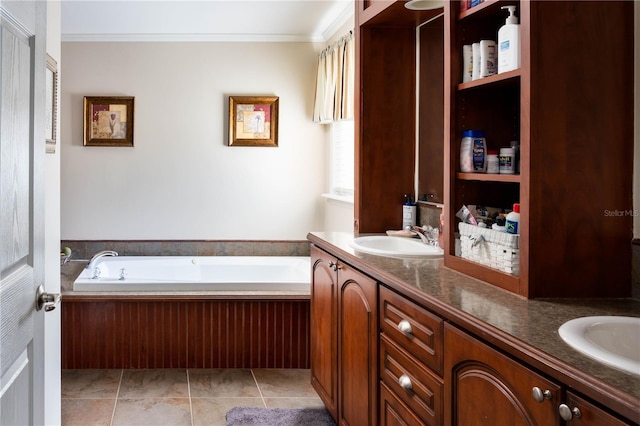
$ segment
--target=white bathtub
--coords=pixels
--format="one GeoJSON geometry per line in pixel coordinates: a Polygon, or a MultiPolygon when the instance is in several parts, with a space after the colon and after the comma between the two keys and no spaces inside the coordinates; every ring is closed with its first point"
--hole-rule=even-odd
{"type": "Polygon", "coordinates": [[[100,258],[91,269],[85,268],[75,281],[73,287],[75,291],[199,291],[204,290],[241,291],[310,291],[310,258],[290,256],[118,256],[100,258]],[[100,275],[93,279],[96,272],[97,267],[100,275]]]}

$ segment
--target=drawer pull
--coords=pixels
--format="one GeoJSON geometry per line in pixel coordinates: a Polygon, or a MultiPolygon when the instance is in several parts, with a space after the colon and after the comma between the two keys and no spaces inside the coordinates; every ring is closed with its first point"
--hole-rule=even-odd
{"type": "Polygon", "coordinates": [[[399,385],[404,389],[407,390],[411,390],[412,388],[412,383],[409,377],[405,374],[403,374],[398,380],[399,385]]]}
{"type": "Polygon", "coordinates": [[[542,402],[546,399],[551,399],[552,395],[550,391],[548,390],[543,390],[536,386],[532,388],[532,393],[533,399],[537,402],[542,402]]]}
{"type": "Polygon", "coordinates": [[[403,320],[398,323],[398,329],[405,334],[410,335],[412,334],[412,328],[410,323],[406,320],[403,320]]]}
{"type": "Polygon", "coordinates": [[[566,403],[565,405],[564,403],[559,405],[558,409],[560,416],[563,420],[568,421],[572,420],[575,416],[575,418],[580,418],[581,416],[581,412],[578,407],[570,408],[566,403]]]}

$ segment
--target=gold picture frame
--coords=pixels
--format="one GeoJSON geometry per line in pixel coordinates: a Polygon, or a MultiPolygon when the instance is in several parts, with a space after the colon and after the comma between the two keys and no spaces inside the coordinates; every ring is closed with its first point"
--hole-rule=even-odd
{"type": "Polygon", "coordinates": [[[58,76],[57,63],[48,53],[46,56],[46,106],[45,131],[46,153],[55,153],[57,129],[57,107],[58,85],[58,76]]]}
{"type": "Polygon", "coordinates": [[[253,146],[278,147],[278,114],[279,98],[275,96],[229,96],[229,146],[253,146]]]}
{"type": "Polygon", "coordinates": [[[134,123],[134,97],[128,96],[123,97],[103,96],[94,96],[96,97],[84,96],[84,146],[109,146],[134,147],[133,137],[134,123]]]}

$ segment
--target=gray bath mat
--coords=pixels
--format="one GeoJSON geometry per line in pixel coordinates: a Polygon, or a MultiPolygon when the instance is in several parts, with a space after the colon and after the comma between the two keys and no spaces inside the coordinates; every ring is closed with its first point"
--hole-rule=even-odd
{"type": "Polygon", "coordinates": [[[227,426],[257,425],[270,426],[296,426],[300,425],[309,426],[330,426],[337,425],[327,410],[323,408],[312,408],[296,409],[274,408],[245,407],[234,407],[227,412],[226,416],[227,426]]]}

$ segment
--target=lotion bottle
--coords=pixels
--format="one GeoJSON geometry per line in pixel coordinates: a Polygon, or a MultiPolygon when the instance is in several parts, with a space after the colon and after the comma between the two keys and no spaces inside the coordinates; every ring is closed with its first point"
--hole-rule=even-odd
{"type": "Polygon", "coordinates": [[[514,15],[516,6],[511,6],[503,6],[502,9],[508,9],[509,13],[505,25],[500,28],[498,32],[498,73],[502,73],[520,68],[520,27],[518,24],[518,18],[514,15]]]}

